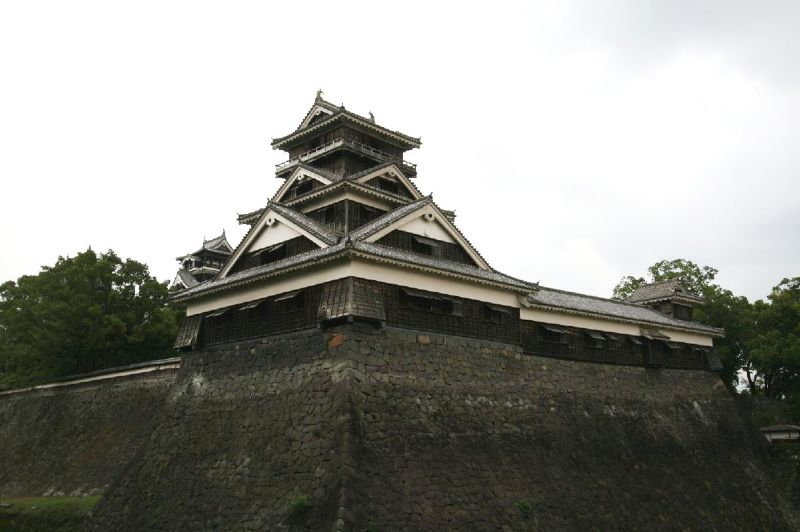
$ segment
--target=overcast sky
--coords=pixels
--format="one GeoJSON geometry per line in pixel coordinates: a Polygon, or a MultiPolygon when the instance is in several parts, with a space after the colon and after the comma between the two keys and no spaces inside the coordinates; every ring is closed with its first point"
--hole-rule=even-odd
{"type": "Polygon", "coordinates": [[[800,2],[683,2],[679,1],[466,3],[402,2],[159,2],[0,2],[0,281],[16,278],[90,246],[146,262],[160,280],[173,278],[178,257],[225,229],[234,246],[244,233],[235,216],[263,206],[279,186],[273,167],[287,156],[270,148],[270,140],[295,130],[321,87],[327,99],[362,114],[372,111],[380,124],[422,138],[423,147],[406,155],[419,166],[418,186],[442,207],[457,210],[457,223],[495,269],[553,287],[609,297],[621,275],[644,274],[647,266],[663,258],[685,258],[720,269],[719,283],[751,299],[762,298],[784,277],[800,275],[800,2]]]}

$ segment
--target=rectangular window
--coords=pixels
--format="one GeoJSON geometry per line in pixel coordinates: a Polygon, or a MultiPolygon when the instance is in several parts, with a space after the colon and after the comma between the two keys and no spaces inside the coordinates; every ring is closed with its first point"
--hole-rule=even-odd
{"type": "Polygon", "coordinates": [[[405,288],[400,288],[400,305],[406,308],[439,314],[448,315],[454,315],[455,306],[453,300],[431,293],[405,288]]]}
{"type": "Polygon", "coordinates": [[[509,312],[509,310],[503,307],[486,303],[481,305],[481,316],[482,320],[493,324],[502,324],[503,316],[509,312]]]}
{"type": "Polygon", "coordinates": [[[589,338],[589,345],[595,348],[601,349],[606,346],[606,337],[602,333],[594,331],[586,331],[586,334],[589,338]]]}
{"type": "Polygon", "coordinates": [[[278,296],[273,299],[273,301],[276,305],[275,312],[297,312],[305,309],[305,294],[303,290],[298,290],[290,292],[278,296]]]}
{"type": "Polygon", "coordinates": [[[286,258],[286,243],[284,242],[266,249],[260,253],[260,261],[262,265],[267,264],[286,258]]]}
{"type": "Polygon", "coordinates": [[[543,341],[548,342],[565,344],[569,343],[569,337],[571,334],[570,330],[551,325],[542,325],[543,337],[543,341]]]}
{"type": "Polygon", "coordinates": [[[412,234],[412,251],[420,254],[437,257],[441,257],[441,247],[439,243],[434,240],[412,234]]]}

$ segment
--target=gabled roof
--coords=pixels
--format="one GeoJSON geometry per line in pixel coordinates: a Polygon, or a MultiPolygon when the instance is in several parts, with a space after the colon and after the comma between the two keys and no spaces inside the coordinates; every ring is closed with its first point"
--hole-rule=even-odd
{"type": "Polygon", "coordinates": [[[222,234],[212,239],[204,240],[202,247],[195,251],[182,256],[177,257],[176,260],[181,260],[187,257],[201,255],[206,251],[210,251],[219,253],[225,255],[231,254],[234,250],[227,240],[224,229],[222,234]]]}
{"type": "Polygon", "coordinates": [[[439,215],[437,220],[453,237],[480,267],[487,270],[492,270],[492,268],[479,252],[455,225],[449,216],[442,211],[433,201],[432,196],[429,195],[394,210],[351,232],[350,237],[355,240],[365,241],[402,220],[411,216],[417,211],[429,206],[439,215]]]}
{"type": "Polygon", "coordinates": [[[553,309],[559,309],[564,312],[642,324],[655,324],[677,329],[699,331],[716,336],[723,336],[724,330],[699,323],[674,319],[654,309],[641,305],[543,287],[539,287],[520,302],[523,306],[553,309]]]}
{"type": "Polygon", "coordinates": [[[271,144],[274,149],[278,149],[290,142],[310,133],[320,130],[339,121],[348,121],[356,124],[363,128],[385,136],[407,148],[419,148],[421,144],[420,139],[380,126],[370,119],[347,110],[343,106],[337,106],[318,97],[296,131],[286,136],[274,139],[271,144]],[[317,111],[322,112],[331,112],[331,116],[317,122],[311,123],[311,119],[317,111]]]}
{"type": "Polygon", "coordinates": [[[225,277],[244,252],[250,245],[267,223],[271,213],[277,214],[300,232],[322,247],[335,245],[338,241],[339,237],[322,224],[299,212],[270,201],[260,214],[258,221],[252,224],[233,254],[217,277],[225,277]]]}
{"type": "Polygon", "coordinates": [[[279,202],[281,197],[289,190],[294,183],[300,179],[305,177],[316,180],[324,185],[330,184],[337,179],[326,176],[327,172],[321,171],[308,165],[301,163],[286,179],[273,196],[272,201],[279,202]]]}
{"type": "Polygon", "coordinates": [[[337,192],[350,191],[385,201],[395,205],[403,205],[414,200],[388,192],[386,192],[372,186],[348,181],[341,181],[336,183],[318,188],[308,193],[285,202],[281,202],[281,204],[292,208],[296,208],[310,201],[318,200],[337,193],[337,192]]]}
{"type": "Polygon", "coordinates": [[[681,300],[692,303],[703,303],[703,298],[690,293],[685,287],[680,280],[675,279],[668,280],[644,285],[635,290],[625,301],[629,303],[641,303],[661,301],[670,299],[681,300]]]}
{"type": "Polygon", "coordinates": [[[190,288],[199,284],[199,283],[190,272],[182,268],[178,270],[175,278],[169,288],[178,288],[176,287],[190,288]]]}

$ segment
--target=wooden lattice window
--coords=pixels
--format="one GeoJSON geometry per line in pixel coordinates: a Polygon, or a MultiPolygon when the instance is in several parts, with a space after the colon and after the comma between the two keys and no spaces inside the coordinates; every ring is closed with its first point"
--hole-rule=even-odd
{"type": "Polygon", "coordinates": [[[481,320],[494,324],[502,324],[504,316],[508,314],[509,310],[504,307],[499,306],[486,303],[481,305],[481,320]]]}
{"type": "Polygon", "coordinates": [[[597,349],[605,349],[607,340],[603,333],[595,331],[587,330],[586,335],[588,338],[588,345],[597,349]]]}
{"type": "Polygon", "coordinates": [[[278,296],[273,299],[274,307],[274,312],[296,312],[304,310],[306,305],[306,300],[304,290],[296,290],[278,296]]]}
{"type": "Polygon", "coordinates": [[[461,310],[460,304],[457,308],[453,300],[436,294],[407,288],[400,289],[400,305],[409,309],[445,315],[452,315],[461,310]]]}

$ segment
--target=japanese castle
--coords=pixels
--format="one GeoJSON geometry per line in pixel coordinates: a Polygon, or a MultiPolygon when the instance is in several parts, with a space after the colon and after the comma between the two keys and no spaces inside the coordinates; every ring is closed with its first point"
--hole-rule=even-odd
{"type": "Polygon", "coordinates": [[[223,236],[204,242],[202,249],[179,258],[181,266],[173,286],[173,301],[185,303],[188,312],[175,346],[181,350],[357,320],[375,325],[467,337],[521,346],[525,353],[593,362],[661,367],[716,370],[722,368],[713,348],[713,339],[724,331],[692,321],[692,306],[703,301],[676,281],[643,286],[625,302],[568,292],[517,279],[495,270],[456,226],[454,212],[440,208],[430,195],[425,195],[413,184],[418,168],[404,157],[408,151],[421,147],[420,139],[380,126],[371,114],[366,118],[322,99],[321,91],[295,131],[272,141],[272,148],[288,152],[288,160],[276,166],[276,176],[284,182],[264,208],[238,216],[238,221],[250,228],[234,250],[223,236]]]}

